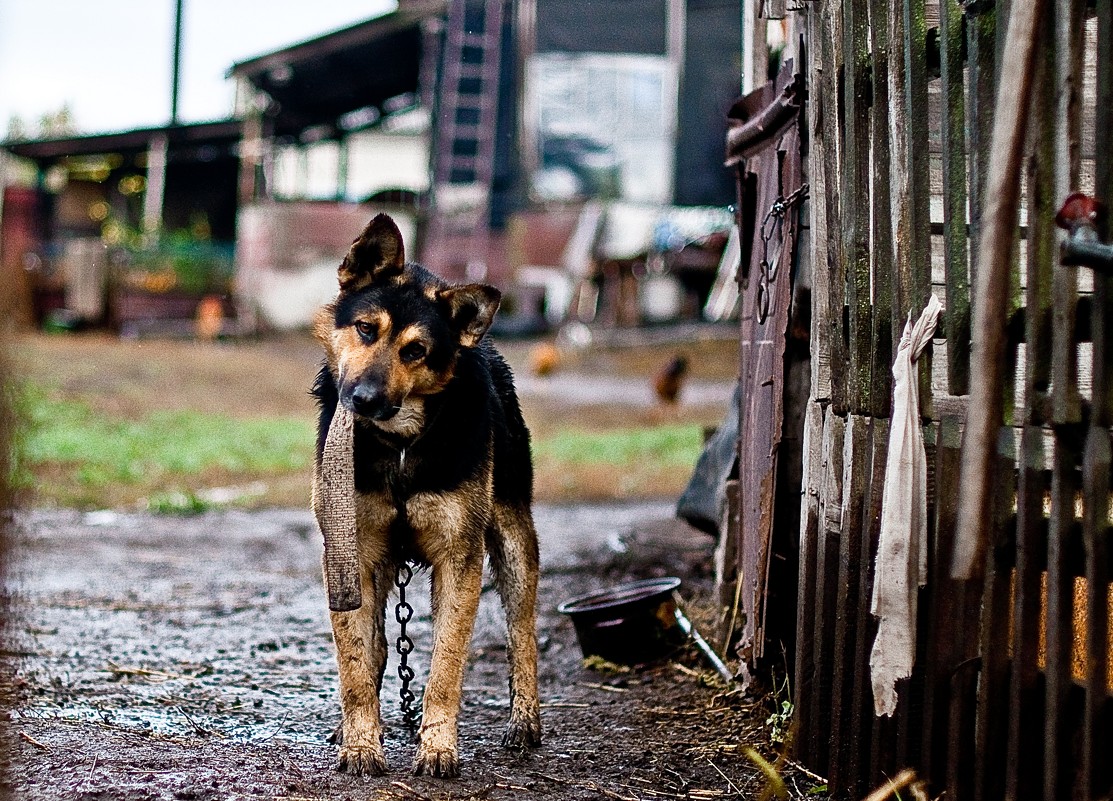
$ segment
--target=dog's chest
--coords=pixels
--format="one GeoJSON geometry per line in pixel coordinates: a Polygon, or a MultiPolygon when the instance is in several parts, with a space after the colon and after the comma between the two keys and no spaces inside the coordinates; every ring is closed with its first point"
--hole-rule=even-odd
{"type": "Polygon", "coordinates": [[[447,553],[456,552],[482,536],[476,537],[477,515],[469,506],[467,494],[458,492],[444,493],[418,492],[397,501],[389,492],[358,493],[356,498],[357,538],[361,559],[372,564],[387,560],[410,560],[422,563],[436,564],[447,553]]]}

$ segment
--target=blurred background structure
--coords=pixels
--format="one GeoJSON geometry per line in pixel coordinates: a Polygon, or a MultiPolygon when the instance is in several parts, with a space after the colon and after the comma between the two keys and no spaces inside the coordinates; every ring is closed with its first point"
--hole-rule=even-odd
{"type": "Polygon", "coordinates": [[[3,149],[2,268],[18,288],[20,321],[61,328],[104,324],[128,336],[190,332],[206,296],[209,320],[219,311],[222,335],[305,326],[314,308],[332,294],[335,260],[370,213],[389,210],[402,225],[411,253],[450,279],[484,279],[507,291],[508,330],[540,331],[570,318],[624,325],[729,316],[734,310],[733,263],[719,270],[731,229],[732,177],[722,166],[727,107],[740,88],[741,0],[629,0],[605,4],[548,0],[401,0],[394,11],[230,65],[236,100],[226,119],[182,123],[178,111],[182,0],[178,1],[170,120],[165,124],[109,133],[83,134],[67,105],[33,137],[13,118],[3,149]]]}

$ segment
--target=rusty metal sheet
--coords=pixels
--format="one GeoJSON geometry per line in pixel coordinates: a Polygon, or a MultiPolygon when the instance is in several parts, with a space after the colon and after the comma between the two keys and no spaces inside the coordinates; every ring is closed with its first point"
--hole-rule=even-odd
{"type": "Polygon", "coordinates": [[[773,529],[777,463],[783,420],[783,369],[799,202],[802,198],[798,116],[792,103],[785,102],[798,80],[789,61],[776,80],[736,103],[731,121],[733,131],[748,131],[744,147],[736,134],[728,154],[738,157],[739,182],[752,181],[757,190],[739,211],[742,231],[750,225],[752,250],[741,284],[740,343],[739,473],[740,517],[738,552],[741,608],[745,619],[738,654],[749,669],[763,656],[770,544],[773,529]]]}

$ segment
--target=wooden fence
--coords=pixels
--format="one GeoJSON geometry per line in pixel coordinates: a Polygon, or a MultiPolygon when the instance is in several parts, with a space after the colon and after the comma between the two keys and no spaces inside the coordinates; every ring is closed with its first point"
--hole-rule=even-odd
{"type": "Polygon", "coordinates": [[[1055,210],[1075,188],[1113,202],[1113,0],[965,0],[801,0],[793,11],[807,86],[804,179],[810,183],[806,259],[812,276],[811,395],[805,423],[794,691],[797,757],[827,778],[834,797],[856,797],[909,765],[928,781],[931,794],[953,799],[1108,798],[1113,790],[1113,660],[1110,525],[1111,427],[1113,419],[1113,281],[1099,272],[1061,265],[1055,210]],[[914,675],[899,683],[895,716],[874,716],[868,655],[878,626],[870,611],[892,397],[891,365],[906,318],[918,315],[932,292],[945,302],[945,311],[934,343],[919,361],[921,410],[928,456],[929,561],[926,587],[920,590],[914,675]],[[1019,220],[1008,222],[1007,287],[1002,296],[977,297],[978,244],[983,225],[1003,199],[987,189],[996,111],[1024,84],[1006,42],[1008,23],[1031,13],[1038,27],[1025,125],[1019,220]],[[974,534],[957,528],[969,400],[972,386],[989,390],[999,411],[996,447],[990,455],[988,526],[974,534]],[[972,322],[992,304],[1004,309],[1000,387],[971,354],[972,322]],[[955,551],[980,533],[982,548],[970,578],[951,578],[955,551]]]}

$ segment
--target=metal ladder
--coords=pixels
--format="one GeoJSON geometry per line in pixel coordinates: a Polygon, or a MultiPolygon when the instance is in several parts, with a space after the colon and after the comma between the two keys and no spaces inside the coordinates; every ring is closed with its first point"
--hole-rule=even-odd
{"type": "Polygon", "coordinates": [[[479,200],[478,222],[485,227],[493,179],[495,151],[495,131],[497,122],[502,31],[505,0],[451,0],[443,48],[442,87],[438,120],[436,161],[434,167],[434,191],[437,198],[446,186],[474,186],[479,200]]]}

